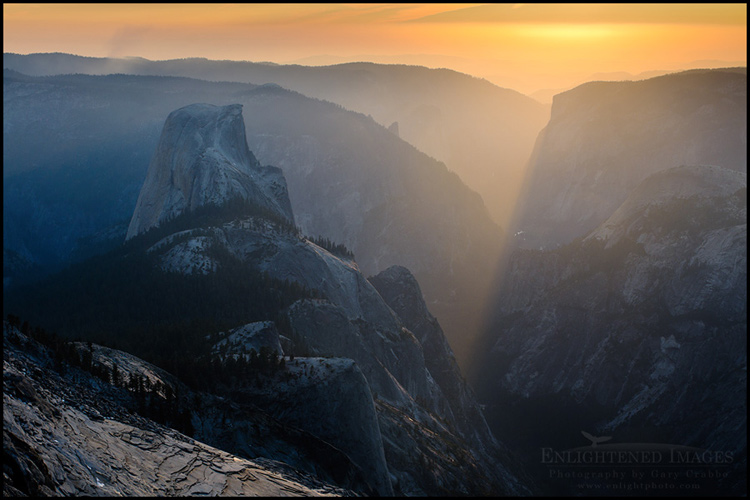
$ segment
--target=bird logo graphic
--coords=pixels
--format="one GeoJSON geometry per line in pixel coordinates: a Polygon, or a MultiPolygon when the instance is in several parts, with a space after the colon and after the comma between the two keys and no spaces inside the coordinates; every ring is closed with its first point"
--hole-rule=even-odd
{"type": "Polygon", "coordinates": [[[596,447],[598,443],[604,442],[609,440],[613,438],[610,436],[605,436],[597,437],[590,434],[584,431],[581,431],[582,435],[588,439],[592,442],[592,447],[596,447]]]}

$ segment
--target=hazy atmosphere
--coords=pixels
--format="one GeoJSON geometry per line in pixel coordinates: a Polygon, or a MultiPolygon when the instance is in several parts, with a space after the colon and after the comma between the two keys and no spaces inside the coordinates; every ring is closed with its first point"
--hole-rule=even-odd
{"type": "Polygon", "coordinates": [[[3,184],[4,496],[633,496],[747,496],[747,4],[673,4],[5,4],[3,8],[3,184]]]}
{"type": "Polygon", "coordinates": [[[444,67],[485,78],[498,85],[528,94],[545,89],[563,89],[613,72],[636,75],[648,71],[746,65],[746,4],[448,4],[138,4],[4,4],[3,8],[4,51],[25,54],[37,52],[62,52],[95,57],[142,57],[154,60],[196,57],[213,59],[315,65],[360,61],[444,67]]]}

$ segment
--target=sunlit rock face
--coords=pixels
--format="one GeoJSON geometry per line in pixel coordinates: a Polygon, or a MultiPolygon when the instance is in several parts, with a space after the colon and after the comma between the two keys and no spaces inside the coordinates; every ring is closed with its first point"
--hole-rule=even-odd
{"type": "Polygon", "coordinates": [[[280,171],[272,167],[261,167],[247,146],[241,105],[216,106],[208,104],[193,104],[172,112],[167,118],[156,152],[153,157],[127,233],[130,238],[180,214],[208,204],[220,204],[237,197],[249,200],[293,220],[284,178],[280,171]]]}
{"type": "Polygon", "coordinates": [[[512,230],[514,234],[523,231],[516,243],[525,248],[553,248],[585,235],[607,219],[639,183],[656,172],[684,165],[714,165],[741,172],[747,171],[747,141],[746,70],[739,68],[735,70],[696,70],[634,82],[590,82],[554,97],[550,121],[539,135],[529,165],[526,190],[522,195],[518,218],[512,230]]]}
{"type": "MultiPolygon", "coordinates": [[[[746,448],[747,215],[746,174],[715,166],[688,166],[661,171],[644,180],[605,222],[585,237],[552,251],[518,250],[511,258],[497,302],[497,313],[488,334],[478,382],[480,398],[496,406],[487,415],[496,430],[513,404],[520,415],[533,411],[539,413],[539,426],[516,419],[513,425],[527,429],[538,442],[556,443],[579,434],[584,427],[627,443],[628,439],[725,450],[739,457],[732,467],[742,467],[746,448]]],[[[723,491],[735,492],[738,469],[731,469],[730,478],[720,484],[723,491]]]]}

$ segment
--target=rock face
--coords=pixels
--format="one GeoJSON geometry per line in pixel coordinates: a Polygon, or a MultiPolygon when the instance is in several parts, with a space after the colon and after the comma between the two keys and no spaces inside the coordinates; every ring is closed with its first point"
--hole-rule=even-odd
{"type": "Polygon", "coordinates": [[[259,354],[263,348],[276,352],[280,355],[284,354],[279,335],[273,322],[267,321],[252,323],[230,330],[227,335],[218,342],[213,345],[212,352],[230,356],[249,356],[253,349],[259,354]]]}
{"type": "MultiPolygon", "coordinates": [[[[407,266],[417,277],[433,314],[438,318],[460,363],[478,328],[470,323],[477,318],[492,274],[486,267],[496,262],[504,237],[498,225],[494,224],[480,196],[466,187],[458,175],[366,116],[276,86],[202,81],[195,79],[122,75],[95,76],[75,75],[35,78],[6,71],[4,81],[4,129],[3,246],[43,269],[66,267],[70,262],[117,247],[122,243],[160,138],[165,118],[173,111],[200,101],[220,106],[242,104],[247,142],[254,154],[246,153],[241,142],[232,149],[212,147],[210,138],[191,144],[187,135],[178,139],[198,153],[191,165],[174,162],[166,147],[161,158],[184,175],[191,169],[207,168],[212,162],[223,166],[215,179],[201,177],[198,183],[213,183],[225,193],[246,193],[258,186],[272,186],[273,168],[257,168],[252,158],[283,169],[296,224],[309,236],[325,237],[352,250],[365,275],[373,275],[393,265],[407,266]],[[252,185],[241,184],[239,171],[251,171],[252,185]],[[242,161],[250,157],[250,167],[242,161]]],[[[192,186],[183,185],[171,201],[152,192],[152,208],[138,208],[144,214],[164,210],[165,215],[191,198],[192,186]]],[[[174,262],[178,269],[208,265],[207,261],[174,262]]],[[[29,274],[22,271],[7,282],[19,283],[29,274]]],[[[271,189],[270,199],[280,200],[284,195],[271,189]]],[[[189,126],[200,136],[197,118],[189,126]]],[[[167,175],[157,185],[167,187],[171,179],[167,175]]],[[[139,216],[133,227],[148,223],[139,216]]]]}
{"type": "Polygon", "coordinates": [[[484,348],[487,353],[480,374],[480,398],[497,406],[487,415],[495,430],[507,426],[525,429],[538,446],[560,445],[584,428],[622,441],[669,443],[701,449],[725,450],[736,459],[728,470],[727,478],[713,485],[720,491],[737,494],[741,489],[746,453],[747,206],[746,174],[714,166],[689,166],[660,171],[642,182],[610,217],[586,237],[553,251],[519,250],[512,256],[497,303],[497,315],[484,348]],[[540,415],[536,425],[527,422],[530,411],[540,415]],[[555,412],[552,418],[544,418],[544,412],[555,412]]]}
{"type": "MultiPolygon", "coordinates": [[[[375,289],[362,275],[354,262],[334,256],[322,248],[269,222],[252,217],[235,220],[193,235],[187,230],[183,236],[188,244],[192,238],[209,238],[210,242],[201,249],[219,245],[241,261],[277,279],[293,281],[318,292],[324,298],[302,300],[292,305],[287,312],[291,345],[287,352],[299,356],[321,356],[353,359],[366,380],[368,389],[382,405],[375,408],[396,408],[395,421],[384,428],[377,452],[361,453],[362,431],[333,419],[328,432],[338,432],[338,438],[326,437],[352,457],[360,457],[365,462],[356,462],[365,471],[371,471],[368,481],[382,494],[392,494],[392,477],[400,478],[395,484],[412,485],[400,493],[425,494],[446,493],[456,488],[467,493],[501,491],[524,491],[523,487],[499,462],[497,446],[491,434],[481,427],[473,432],[466,430],[472,424],[484,425],[475,403],[466,390],[458,372],[436,373],[448,390],[464,391],[463,399],[453,400],[455,411],[426,365],[423,345],[404,325],[375,289]],[[487,449],[487,463],[472,459],[476,472],[473,482],[462,484],[464,476],[455,469],[453,482],[446,482],[443,476],[419,477],[423,468],[418,459],[430,442],[426,439],[414,443],[418,452],[400,447],[393,450],[389,447],[398,441],[394,435],[404,425],[417,426],[424,435],[440,435],[454,443],[464,442],[460,447],[487,449]],[[375,462],[385,448],[388,457],[402,461],[403,470],[375,462]],[[438,417],[452,423],[447,427],[438,417]],[[353,440],[350,431],[359,437],[353,440]]],[[[297,388],[286,397],[317,403],[315,407],[297,406],[304,415],[300,415],[291,410],[279,391],[274,392],[280,399],[274,404],[268,403],[263,407],[278,408],[279,418],[301,426],[311,433],[321,433],[320,423],[304,416],[316,407],[326,408],[337,393],[331,389],[326,393],[330,398],[301,396],[295,391],[319,389],[313,385],[297,388]]],[[[152,250],[166,269],[174,269],[170,259],[185,260],[171,251],[169,244],[157,243],[152,250]]],[[[448,470],[454,469],[446,447],[445,454],[436,454],[434,460],[448,470]]],[[[455,368],[453,356],[444,365],[455,368]]],[[[349,409],[339,417],[359,413],[349,409]]],[[[212,266],[222,266],[221,259],[212,261],[212,266]]],[[[448,349],[433,353],[451,355],[448,349]]],[[[440,370],[441,361],[431,360],[440,370]]],[[[437,338],[438,345],[447,342],[437,338]]],[[[185,248],[199,248],[187,244],[185,248]]]]}
{"type": "MultiPolygon", "coordinates": [[[[143,59],[86,58],[62,54],[7,54],[3,54],[4,66],[28,75],[41,76],[72,74],[104,75],[114,73],[145,75],[178,76],[228,82],[274,83],[314,98],[325,100],[374,118],[381,126],[388,127],[397,122],[397,135],[432,157],[443,162],[473,189],[481,194],[495,222],[504,227],[514,207],[515,197],[529,155],[537,135],[549,118],[549,107],[513,90],[499,87],[485,80],[447,69],[432,69],[414,65],[395,65],[364,63],[339,64],[325,67],[186,59],[167,61],[150,61],[143,59]]],[[[280,165],[276,160],[263,159],[274,165],[280,165]]]]}
{"type": "Polygon", "coordinates": [[[351,249],[364,275],[374,275],[394,265],[406,266],[419,280],[427,301],[444,328],[459,361],[463,362],[477,328],[472,322],[478,319],[492,272],[487,269],[495,265],[505,238],[504,232],[493,223],[481,197],[467,188],[459,176],[368,118],[348,113],[340,115],[330,112],[326,104],[278,89],[265,91],[245,104],[248,144],[261,161],[280,167],[286,176],[296,221],[306,235],[326,237],[351,249]]]}
{"type": "Polygon", "coordinates": [[[439,323],[429,311],[425,303],[418,283],[409,270],[401,266],[394,266],[369,279],[386,302],[402,321],[404,326],[413,332],[422,347],[426,368],[445,396],[439,412],[444,415],[450,415],[464,437],[480,447],[485,443],[491,443],[493,439],[472,390],[464,380],[451,349],[446,340],[439,323]]]}
{"type": "Polygon", "coordinates": [[[518,242],[524,248],[553,248],[587,234],[607,219],[639,184],[653,173],[682,165],[715,165],[741,172],[747,171],[747,141],[746,70],[739,68],[735,70],[698,70],[668,75],[637,82],[591,82],[555,96],[550,121],[539,135],[530,161],[527,184],[513,232],[524,231],[518,242]]]}
{"type": "MultiPolygon", "coordinates": [[[[78,368],[68,368],[60,373],[52,368],[54,355],[48,350],[6,323],[4,329],[3,412],[4,496],[190,496],[194,495],[229,496],[350,496],[352,491],[339,488],[266,460],[255,461],[242,458],[205,444],[129,411],[119,402],[126,398],[127,391],[116,389],[78,368]]],[[[139,366],[139,361],[131,359],[130,367],[139,366]]]]}
{"type": "MultiPolygon", "coordinates": [[[[442,416],[449,422],[452,429],[472,446],[473,454],[483,460],[492,462],[498,460],[506,466],[497,470],[498,481],[512,485],[517,492],[529,492],[514,475],[519,471],[512,468],[515,462],[505,447],[494,439],[472,389],[464,379],[449,345],[438,322],[426,306],[418,283],[409,270],[401,266],[394,266],[368,279],[399,318],[404,326],[415,335],[422,348],[425,367],[443,395],[435,401],[435,413],[442,416]]],[[[399,412],[384,401],[379,403],[381,420],[386,428],[401,424],[394,417],[399,412]]],[[[410,428],[408,434],[409,440],[416,444],[429,435],[429,430],[410,428]]],[[[440,472],[433,470],[436,476],[442,475],[443,481],[461,483],[460,477],[452,477],[452,472],[444,469],[440,472]]],[[[395,451],[405,447],[403,441],[397,445],[392,442],[385,450],[396,455],[395,451]]],[[[401,478],[406,492],[411,478],[406,476],[401,478]]],[[[476,473],[482,474],[474,464],[472,473],[465,472],[467,478],[476,473]]],[[[464,458],[466,464],[473,464],[475,460],[464,458]]],[[[458,490],[469,495],[469,489],[458,490]]],[[[437,469],[440,464],[434,463],[437,469]]]]}
{"type": "MultiPolygon", "coordinates": [[[[407,303],[421,304],[419,312],[431,326],[421,343],[365,277],[347,252],[333,253],[303,237],[288,218],[252,198],[245,198],[246,190],[225,187],[255,186],[253,170],[230,169],[225,161],[200,161],[186,153],[204,154],[194,144],[219,144],[226,154],[204,156],[226,158],[245,137],[237,132],[238,107],[209,107],[185,108],[188,117],[172,114],[162,138],[171,137],[177,144],[161,141],[148,176],[157,186],[144,184],[133,219],[144,220],[143,213],[154,214],[153,220],[163,220],[155,231],[133,236],[109,266],[139,266],[135,275],[155,276],[154,286],[178,282],[190,287],[225,279],[218,287],[234,289],[232,269],[262,288],[285,284],[264,295],[246,289],[247,297],[231,296],[231,312],[221,303],[222,313],[241,318],[239,324],[227,334],[210,331],[200,333],[207,343],[195,352],[214,353],[206,360],[211,370],[222,374],[221,395],[228,401],[200,396],[201,401],[188,401],[196,437],[239,455],[255,459],[261,449],[306,472],[320,470],[321,478],[365,494],[509,494],[529,491],[509,468],[509,459],[488,430],[470,393],[466,391],[439,326],[427,310],[421,297],[405,297],[407,303]],[[285,290],[305,291],[284,295],[295,297],[265,316],[269,321],[248,323],[242,313],[257,296],[275,305],[285,290]],[[254,426],[260,410],[286,429],[299,429],[298,435],[266,439],[254,426]],[[162,203],[166,200],[188,200],[184,186],[205,185],[198,199],[226,201],[207,212],[199,203],[192,211],[187,203],[162,203]],[[247,360],[252,365],[254,345],[258,347],[268,370],[263,377],[247,375],[247,360]],[[201,167],[184,171],[196,177],[174,182],[159,169],[172,171],[174,165],[201,167]],[[297,458],[285,445],[296,439],[308,443],[297,458]],[[270,350],[290,355],[281,366],[263,353],[270,350]],[[206,112],[217,118],[193,131],[192,124],[206,112]],[[437,375],[433,376],[425,358],[425,345],[432,356],[450,356],[444,361],[430,359],[437,375]],[[185,141],[184,133],[168,132],[183,121],[193,140],[185,141]],[[238,199],[265,210],[235,210],[238,199]],[[223,172],[231,172],[233,183],[203,181],[222,178],[223,172]],[[328,463],[320,458],[324,446],[332,448],[328,463]],[[165,151],[181,161],[159,161],[165,151]],[[339,476],[330,471],[335,463],[342,467],[339,476]],[[472,419],[481,426],[470,430],[472,419]],[[145,207],[167,207],[149,212],[145,207]],[[402,441],[407,428],[410,441],[402,441]]],[[[196,303],[164,296],[164,307],[197,308],[196,303]]],[[[420,294],[413,275],[403,275],[411,285],[400,294],[420,294]]],[[[195,337],[175,341],[196,344],[195,337]]],[[[424,321],[410,317],[416,328],[424,321]]],[[[157,307],[156,317],[166,313],[157,307]]]]}
{"type": "Polygon", "coordinates": [[[279,169],[261,166],[247,147],[241,105],[216,106],[207,104],[193,104],[170,113],[166,120],[156,152],[153,157],[127,233],[128,239],[180,214],[208,204],[218,205],[237,197],[254,202],[291,220],[293,217],[284,178],[279,169]]]}
{"type": "MultiPolygon", "coordinates": [[[[208,238],[211,242],[200,249],[220,245],[241,261],[278,279],[293,281],[320,293],[322,299],[306,299],[293,304],[287,313],[291,346],[283,352],[303,356],[321,356],[353,359],[366,380],[368,388],[375,396],[383,436],[376,451],[362,452],[363,431],[345,423],[343,417],[361,412],[351,409],[339,414],[339,420],[323,419],[331,426],[321,430],[322,423],[305,417],[312,411],[330,411],[331,397],[340,398],[332,388],[326,394],[330,397],[301,395],[302,390],[317,392],[315,384],[295,388],[290,394],[274,389],[277,402],[263,405],[281,418],[317,435],[336,432],[337,438],[326,434],[326,439],[345,451],[366,471],[371,471],[368,481],[382,494],[391,494],[393,477],[400,493],[435,494],[459,491],[469,494],[493,492],[498,484],[509,491],[526,491],[502,464],[503,454],[488,429],[476,402],[463,381],[439,325],[427,311],[421,296],[407,298],[407,302],[422,303],[421,313],[428,315],[426,320],[414,320],[415,328],[426,322],[431,328],[420,342],[359,271],[354,262],[333,255],[322,248],[267,221],[247,218],[232,221],[192,236],[189,230],[183,235],[185,248],[199,248],[188,244],[194,238],[208,238]],[[464,484],[465,475],[450,467],[448,446],[431,459],[445,469],[443,475],[421,477],[424,466],[418,459],[431,445],[426,436],[438,436],[458,446],[477,450],[485,462],[466,456],[475,469],[471,482],[464,484]],[[406,424],[425,439],[413,442],[414,448],[401,448],[395,435],[406,424]],[[294,405],[303,415],[290,409],[290,400],[310,401],[310,405],[294,405]],[[375,461],[384,451],[389,459],[387,468],[375,461]],[[431,355],[428,367],[425,350],[431,355]],[[387,414],[387,425],[381,422],[387,414]],[[446,426],[438,416],[451,424],[446,426]],[[351,438],[350,431],[359,437],[351,438]]],[[[165,269],[174,269],[170,259],[185,260],[167,244],[157,243],[153,248],[165,269]]],[[[418,286],[411,286],[404,293],[419,293],[418,286]]],[[[410,283],[416,285],[413,276],[409,275],[410,283]]],[[[218,259],[211,266],[222,266],[218,259]]]]}
{"type": "Polygon", "coordinates": [[[258,388],[249,387],[239,390],[235,397],[240,400],[247,399],[281,421],[304,430],[346,452],[353,462],[362,466],[362,475],[367,479],[373,491],[381,494],[394,495],[386,462],[376,410],[368,383],[356,363],[352,359],[298,357],[285,364],[284,379],[258,388]]]}

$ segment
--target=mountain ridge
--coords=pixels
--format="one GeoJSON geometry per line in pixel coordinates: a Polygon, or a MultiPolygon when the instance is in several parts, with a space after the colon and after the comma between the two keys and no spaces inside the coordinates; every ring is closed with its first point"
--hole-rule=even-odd
{"type": "Polygon", "coordinates": [[[746,73],[720,70],[692,70],[634,82],[590,82],[555,96],[550,122],[540,134],[530,161],[530,169],[512,232],[523,231],[524,238],[518,243],[527,248],[552,247],[569,242],[588,233],[606,219],[641,181],[659,170],[690,164],[716,165],[746,173],[746,73]]]}
{"type": "Polygon", "coordinates": [[[511,201],[523,174],[524,166],[537,134],[548,118],[548,107],[517,91],[500,87],[482,79],[444,68],[435,69],[412,65],[395,65],[371,63],[350,63],[321,67],[294,65],[270,65],[245,61],[218,61],[199,58],[158,61],[99,58],[81,58],[67,54],[16,55],[4,53],[4,67],[14,67],[38,75],[76,72],[94,74],[128,73],[184,76],[215,81],[264,83],[275,83],[313,98],[323,99],[369,116],[385,127],[398,120],[401,137],[458,173],[466,184],[481,194],[495,222],[504,227],[512,210],[511,201]]]}
{"type": "MultiPolygon", "coordinates": [[[[253,199],[225,197],[224,184],[206,183],[202,199],[213,200],[217,195],[222,204],[200,204],[191,210],[186,203],[179,204],[158,224],[128,240],[117,253],[98,258],[100,269],[86,262],[61,296],[48,283],[26,292],[38,317],[52,314],[59,325],[71,321],[81,326],[65,329],[68,335],[94,330],[109,331],[116,326],[122,333],[114,338],[139,347],[139,320],[155,328],[158,342],[174,343],[177,359],[160,349],[156,352],[199,385],[194,375],[217,361],[197,353],[217,351],[222,364],[216,382],[234,402],[252,401],[285,424],[296,426],[343,451],[374,491],[381,495],[515,492],[528,490],[510,469],[515,467],[486,426],[474,428],[465,421],[465,414],[481,421],[481,411],[471,392],[445,394],[427,367],[423,346],[362,273],[353,258],[335,255],[307,239],[282,213],[252,210],[253,199]],[[212,341],[215,324],[232,322],[232,331],[255,320],[275,323],[278,339],[259,347],[266,377],[251,373],[258,357],[240,352],[236,358],[221,357],[224,349],[212,341]],[[50,301],[64,304],[76,285],[86,287],[90,279],[103,280],[97,286],[128,297],[135,286],[138,300],[148,303],[149,310],[131,309],[130,304],[96,292],[87,315],[74,306],[57,315],[49,308],[50,301]],[[408,429],[411,446],[402,449],[396,436],[408,429]],[[282,346],[283,352],[268,358],[266,346],[282,346]],[[118,316],[95,312],[113,307],[118,310],[118,316]],[[457,465],[456,454],[470,467],[470,472],[457,465]],[[166,286],[172,292],[166,297],[158,292],[166,286]],[[122,283],[112,269],[128,277],[122,283]],[[168,303],[179,304],[178,308],[163,306],[168,303]]],[[[234,141],[221,149],[232,155],[233,148],[244,145],[245,133],[239,133],[242,109],[235,105],[222,108],[201,106],[170,117],[164,125],[166,140],[157,147],[132,220],[144,206],[163,206],[151,200],[172,199],[184,189],[168,175],[178,158],[189,177],[184,183],[189,186],[226,168],[221,162],[193,162],[203,151],[193,146],[234,141]],[[212,116],[205,126],[194,126],[193,112],[212,116]]],[[[440,375],[443,387],[465,386],[455,363],[451,372],[440,375]]],[[[444,347],[440,354],[452,358],[452,353],[433,317],[435,341],[444,347]]],[[[254,173],[252,168],[231,170],[249,179],[254,173]]],[[[407,293],[421,295],[410,300],[423,300],[418,286],[412,286],[407,293]]],[[[225,436],[208,433],[205,438],[228,440],[225,436]]],[[[241,438],[228,442],[243,449],[241,438]]],[[[404,277],[415,283],[414,277],[403,268],[404,277]]],[[[255,189],[250,194],[263,197],[263,190],[255,189]]],[[[161,219],[158,209],[153,220],[161,219]]]]}
{"type": "MultiPolygon", "coordinates": [[[[722,449],[734,457],[721,481],[701,482],[699,487],[733,494],[740,493],[746,454],[746,434],[747,222],[746,173],[715,166],[685,166],[656,172],[638,185],[610,218],[588,234],[558,248],[545,250],[519,249],[511,255],[504,283],[495,303],[497,311],[480,349],[485,357],[475,379],[480,400],[488,405],[487,419],[500,440],[508,440],[530,454],[540,446],[563,448],[573,446],[581,428],[628,443],[668,443],[700,449],[722,449]],[[506,429],[521,427],[536,437],[531,443],[515,441],[506,429]],[[527,412],[556,414],[535,426],[524,419],[527,412]]],[[[575,485],[548,479],[544,490],[573,494],[575,485]]]]}
{"type": "Polygon", "coordinates": [[[491,219],[479,195],[470,191],[457,175],[362,114],[285,89],[236,83],[218,84],[180,77],[104,76],[77,75],[65,77],[25,77],[20,80],[5,76],[4,246],[33,262],[60,269],[75,255],[84,256],[120,245],[120,227],[128,225],[166,116],[175,109],[198,101],[221,105],[242,103],[248,145],[261,163],[283,168],[296,223],[310,236],[327,238],[352,250],[367,276],[395,264],[406,266],[414,272],[461,361],[470,339],[457,330],[476,330],[464,323],[467,314],[476,316],[482,294],[480,290],[488,280],[485,263],[494,261],[504,235],[491,219]],[[23,132],[35,128],[33,135],[23,132]]]}

